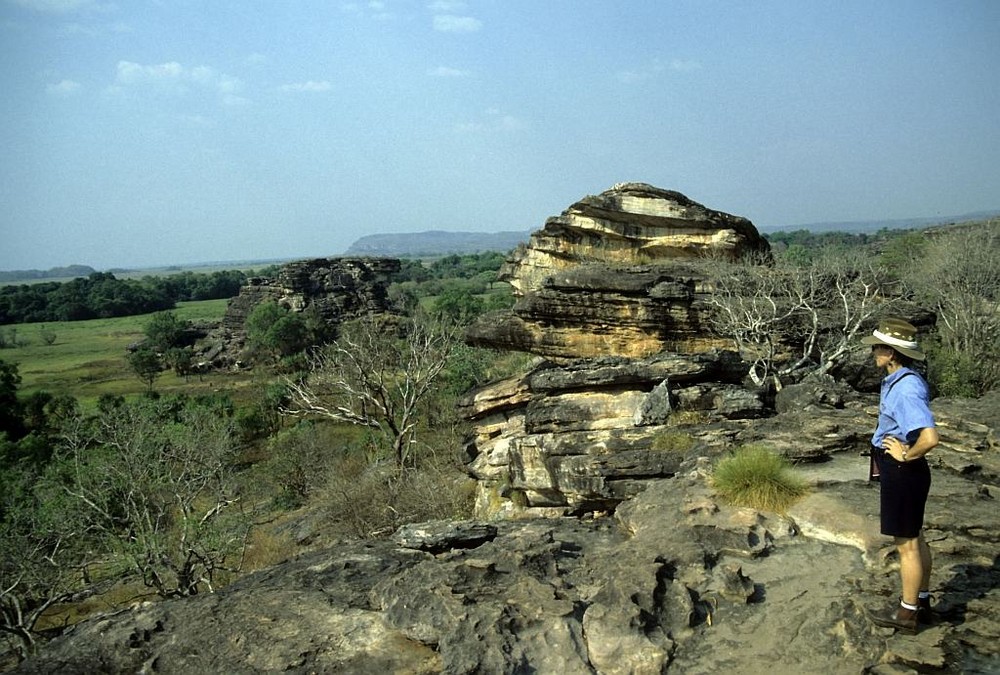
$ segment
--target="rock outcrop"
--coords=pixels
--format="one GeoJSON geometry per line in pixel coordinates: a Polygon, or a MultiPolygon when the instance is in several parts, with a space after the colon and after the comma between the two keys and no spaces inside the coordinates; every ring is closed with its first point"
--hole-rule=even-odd
{"type": "Polygon", "coordinates": [[[668,453],[649,452],[669,434],[675,414],[726,419],[761,417],[766,408],[765,393],[741,386],[746,370],[729,341],[713,334],[707,297],[712,283],[695,261],[701,256],[768,255],[768,244],[747,219],[709,209],[680,194],[639,183],[624,183],[596,196],[585,197],[531,235],[528,245],[517,249],[500,274],[513,285],[518,300],[511,311],[488,317],[470,328],[466,340],[476,345],[535,353],[546,361],[527,374],[475,391],[463,403],[464,413],[475,425],[470,469],[478,482],[477,514],[482,517],[565,514],[608,509],[643,490],[644,483],[671,475],[676,469],[668,453]]]}
{"type": "Polygon", "coordinates": [[[228,367],[240,364],[246,340],[245,323],[252,310],[263,302],[274,302],[292,311],[314,313],[316,319],[333,331],[342,321],[368,314],[386,312],[391,308],[386,294],[392,276],[400,270],[400,260],[391,258],[320,258],[289,263],[281,267],[275,278],[252,278],[228,304],[220,329],[211,334],[202,345],[199,358],[203,363],[218,367],[228,367]]]}
{"type": "Polygon", "coordinates": [[[539,288],[543,279],[565,268],[588,262],[632,265],[637,261],[674,260],[714,254],[736,257],[752,252],[766,254],[770,247],[749,220],[707,208],[678,192],[665,190],[643,183],[621,183],[600,194],[585,197],[568,208],[560,215],[549,218],[542,229],[532,234],[527,245],[517,247],[511,264],[501,276],[509,281],[517,293],[524,294],[539,288]]]}
{"type": "Polygon", "coordinates": [[[510,283],[518,300],[512,312],[494,317],[471,328],[467,340],[480,346],[535,353],[554,360],[609,356],[643,357],[663,351],[704,351],[729,345],[711,336],[704,296],[711,291],[702,272],[687,262],[709,254],[734,258],[748,254],[769,255],[769,245],[748,219],[708,209],[679,193],[640,183],[624,183],[595,196],[586,196],[532,234],[527,245],[518,246],[498,277],[510,283]]]}

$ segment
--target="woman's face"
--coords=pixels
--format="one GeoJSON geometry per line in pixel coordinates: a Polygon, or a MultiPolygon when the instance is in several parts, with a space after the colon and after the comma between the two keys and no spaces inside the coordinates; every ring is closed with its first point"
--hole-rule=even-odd
{"type": "Polygon", "coordinates": [[[893,360],[894,351],[892,348],[882,345],[873,345],[871,348],[875,363],[878,368],[883,369],[889,366],[893,360]]]}

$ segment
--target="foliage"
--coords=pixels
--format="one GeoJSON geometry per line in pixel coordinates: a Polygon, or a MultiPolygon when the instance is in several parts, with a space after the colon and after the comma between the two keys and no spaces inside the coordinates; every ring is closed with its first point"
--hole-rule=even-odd
{"type": "Polygon", "coordinates": [[[793,473],[787,460],[761,445],[748,445],[741,447],[717,463],[711,478],[712,485],[724,500],[732,504],[766,511],[783,512],[795,501],[806,494],[807,490],[805,482],[793,473]]]}
{"type": "Polygon", "coordinates": [[[660,452],[673,452],[682,453],[690,451],[696,445],[696,439],[690,434],[674,430],[670,430],[660,432],[653,437],[651,445],[652,450],[660,452]]]}
{"type": "Polygon", "coordinates": [[[458,341],[456,327],[423,314],[397,322],[395,318],[370,316],[345,324],[337,341],[312,355],[310,373],[306,379],[287,382],[293,399],[287,410],[290,414],[319,416],[365,427],[377,434],[397,467],[401,468],[414,462],[410,447],[416,442],[422,410],[442,372],[448,364],[458,341]]]}
{"type": "Polygon", "coordinates": [[[335,459],[328,474],[329,478],[314,500],[334,525],[348,535],[361,538],[373,538],[393,532],[403,524],[438,519],[462,519],[471,516],[474,496],[474,482],[461,471],[457,458],[445,454],[440,458],[430,454],[418,467],[407,467],[401,471],[383,464],[368,462],[356,453],[347,453],[335,459]]]}
{"type": "Polygon", "coordinates": [[[151,346],[141,345],[126,354],[126,360],[133,374],[145,384],[148,392],[152,392],[153,384],[163,369],[163,365],[160,356],[151,346]]]}
{"type": "Polygon", "coordinates": [[[78,513],[98,539],[102,549],[124,560],[145,584],[164,597],[191,595],[212,587],[218,571],[238,569],[250,524],[238,497],[233,476],[237,453],[231,419],[214,408],[186,399],[146,400],[122,403],[105,411],[94,422],[79,417],[63,436],[66,440],[49,479],[59,483],[73,501],[67,512],[78,513]]]}
{"type": "Polygon", "coordinates": [[[307,345],[307,329],[305,321],[301,314],[294,312],[272,301],[261,303],[254,308],[246,319],[246,328],[248,344],[255,352],[277,358],[290,355],[302,350],[307,345]]]}
{"type": "Polygon", "coordinates": [[[326,482],[331,464],[331,442],[316,424],[306,421],[302,422],[270,438],[267,449],[270,457],[261,469],[264,474],[273,477],[278,489],[276,499],[281,507],[292,508],[300,506],[306,503],[317,487],[326,482]]]}
{"type": "Polygon", "coordinates": [[[185,331],[190,327],[190,322],[179,319],[175,312],[163,311],[151,315],[145,326],[146,344],[157,352],[164,353],[171,349],[183,346],[185,331]]]}
{"type": "Polygon", "coordinates": [[[936,236],[920,260],[920,264],[908,266],[909,282],[922,302],[934,308],[936,315],[936,341],[931,344],[932,356],[929,373],[932,385],[942,394],[979,396],[1000,385],[1000,221],[991,221],[981,224],[950,229],[936,236]]]}
{"type": "Polygon", "coordinates": [[[21,382],[21,377],[17,365],[0,359],[0,433],[4,433],[12,440],[16,440],[25,434],[22,417],[20,404],[17,398],[17,390],[21,382]]]}
{"type": "Polygon", "coordinates": [[[74,321],[135,315],[173,309],[177,302],[228,298],[237,295],[246,278],[243,272],[229,270],[202,274],[187,272],[166,277],[149,276],[138,279],[118,279],[112,273],[92,272],[87,276],[62,283],[54,282],[1,286],[0,291],[0,324],[61,321],[74,321]]]}

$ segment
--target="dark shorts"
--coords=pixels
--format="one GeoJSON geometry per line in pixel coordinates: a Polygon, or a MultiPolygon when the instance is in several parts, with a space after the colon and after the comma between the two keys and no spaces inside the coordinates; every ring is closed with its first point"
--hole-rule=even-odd
{"type": "Polygon", "coordinates": [[[877,457],[880,473],[881,513],[881,533],[892,537],[913,538],[918,536],[923,526],[926,502],[931,482],[930,470],[927,460],[923,457],[905,463],[899,462],[883,451],[878,451],[877,457]]]}

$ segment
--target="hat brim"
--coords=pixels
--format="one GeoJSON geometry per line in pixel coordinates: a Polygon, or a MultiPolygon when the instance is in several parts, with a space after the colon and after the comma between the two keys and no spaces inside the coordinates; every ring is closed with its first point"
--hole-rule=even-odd
{"type": "Polygon", "coordinates": [[[864,337],[861,340],[862,343],[868,345],[882,345],[890,348],[912,359],[920,361],[924,361],[926,358],[925,354],[919,350],[906,348],[890,344],[873,335],[864,337]]]}

